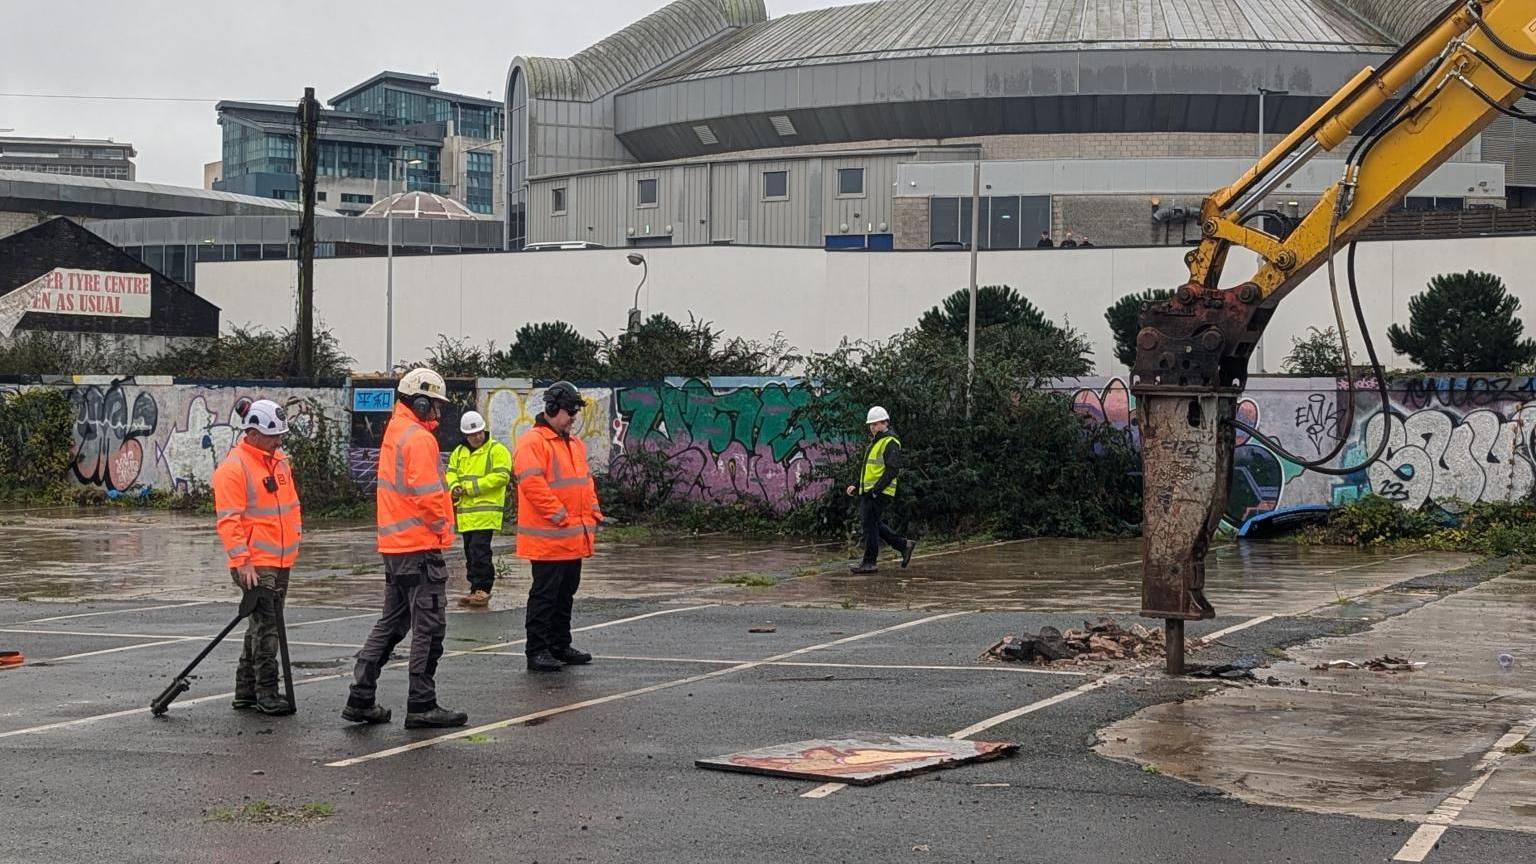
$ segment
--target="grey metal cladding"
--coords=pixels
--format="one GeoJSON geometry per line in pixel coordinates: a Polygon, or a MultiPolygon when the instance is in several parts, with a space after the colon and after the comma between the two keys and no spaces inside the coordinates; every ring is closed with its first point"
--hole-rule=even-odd
{"type": "Polygon", "coordinates": [[[568,59],[527,58],[531,97],[545,99],[575,99],[589,102],[627,86],[728,32],[766,22],[767,15],[763,0],[676,0],[568,59]]]}

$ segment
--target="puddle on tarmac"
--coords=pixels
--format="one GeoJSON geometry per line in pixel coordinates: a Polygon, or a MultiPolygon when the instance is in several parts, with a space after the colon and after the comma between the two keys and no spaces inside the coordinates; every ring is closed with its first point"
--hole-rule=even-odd
{"type": "MultiPolygon", "coordinates": [[[[1038,611],[1092,611],[1107,614],[1137,613],[1140,607],[1140,540],[1035,540],[997,545],[960,554],[915,559],[907,571],[883,561],[880,574],[854,575],[844,569],[794,581],[751,595],[754,600],[777,603],[851,603],[871,607],[1024,609],[1038,611]]],[[[1393,583],[1463,565],[1469,556],[1440,553],[1407,556],[1332,547],[1319,547],[1282,543],[1242,543],[1217,546],[1208,558],[1207,594],[1221,614],[1295,614],[1393,583]]]]}
{"type": "MultiPolygon", "coordinates": [[[[937,555],[923,548],[907,571],[887,562],[879,574],[858,577],[846,571],[842,545],[796,541],[769,542],[721,536],[700,536],[645,542],[599,542],[597,555],[584,566],[582,594],[589,597],[651,597],[701,594],[717,602],[912,608],[1018,609],[1134,614],[1139,606],[1139,540],[1034,540],[937,555]],[[722,588],[720,578],[743,574],[770,574],[785,581],[771,588],[722,588]]],[[[13,513],[0,530],[0,597],[30,596],[35,598],[224,597],[232,592],[211,517],[153,511],[51,510],[13,513]]],[[[1337,598],[1464,563],[1465,555],[1428,554],[1405,557],[1343,549],[1277,543],[1218,545],[1209,559],[1208,594],[1222,614],[1287,614],[1317,608],[1337,598]]],[[[372,606],[379,604],[382,572],[371,525],[309,525],[291,596],[296,603],[372,606]]],[[[520,606],[530,580],[528,564],[514,557],[515,538],[504,534],[494,546],[501,575],[491,609],[520,606]]],[[[448,554],[451,595],[467,592],[459,547],[448,554]]]]}
{"type": "MultiPolygon", "coordinates": [[[[1225,690],[1213,696],[1149,708],[1100,732],[1099,752],[1108,757],[1155,765],[1164,774],[1224,790],[1252,802],[1324,812],[1383,818],[1420,818],[1473,779],[1473,767],[1513,725],[1536,716],[1536,680],[1528,670],[1536,667],[1536,632],[1529,626],[1536,612],[1536,584],[1524,577],[1502,577],[1382,622],[1367,631],[1347,637],[1325,638],[1286,650],[1295,662],[1276,664],[1270,671],[1283,686],[1225,690]],[[1427,664],[1421,671],[1390,674],[1350,670],[1317,671],[1310,667],[1341,659],[1361,663],[1385,654],[1427,664]],[[1515,666],[1505,670],[1496,659],[1501,652],[1515,656],[1515,666]]],[[[1457,823],[1536,831],[1536,758],[1509,756],[1457,823]]]]}
{"type": "MultiPolygon", "coordinates": [[[[219,598],[235,596],[211,517],[166,512],[81,509],[45,512],[13,511],[0,528],[0,598],[219,598]]],[[[801,542],[767,543],[724,537],[674,538],[658,544],[600,543],[598,554],[584,567],[582,594],[592,598],[671,595],[713,586],[720,575],[731,572],[792,572],[826,558],[826,551],[801,542]]],[[[290,583],[292,602],[372,607],[381,603],[382,569],[372,525],[307,525],[302,557],[290,583]]],[[[492,609],[521,607],[531,580],[528,563],[515,558],[515,538],[507,534],[496,539],[495,550],[500,575],[492,609]]],[[[461,546],[448,553],[450,596],[467,592],[461,546]]]]}

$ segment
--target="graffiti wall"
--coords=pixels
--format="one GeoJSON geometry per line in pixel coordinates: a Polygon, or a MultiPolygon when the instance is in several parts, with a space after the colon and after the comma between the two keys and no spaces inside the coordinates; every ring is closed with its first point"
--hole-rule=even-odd
{"type": "Polygon", "coordinates": [[[719,383],[692,380],[652,386],[623,388],[613,391],[613,464],[642,452],[663,458],[677,475],[675,494],[688,500],[712,503],[763,502],[782,510],[824,494],[829,481],[815,479],[813,470],[820,453],[820,439],[810,419],[809,408],[824,396],[806,383],[771,380],[719,383]]]}
{"type": "Polygon", "coordinates": [[[267,389],[237,385],[197,385],[174,383],[169,379],[80,379],[66,390],[75,412],[72,473],[79,484],[111,490],[154,489],[183,493],[210,484],[213,471],[237,440],[235,405],[241,398],[269,398],[285,405],[294,434],[308,434],[310,413],[316,410],[345,423],[345,389],[267,389]]]}
{"type": "MultiPolygon", "coordinates": [[[[478,384],[477,405],[492,435],[510,448],[514,447],[518,438],[533,427],[537,417],[543,410],[543,387],[534,387],[526,382],[482,379],[478,384]]],[[[586,444],[591,471],[598,474],[607,473],[615,439],[613,420],[613,390],[605,388],[585,388],[581,392],[588,405],[579,414],[572,432],[586,444]]]]}
{"type": "MultiPolygon", "coordinates": [[[[1256,378],[1250,381],[1238,415],[1301,460],[1321,459],[1343,443],[1334,465],[1364,465],[1380,448],[1381,459],[1343,478],[1316,472],[1239,432],[1227,521],[1235,526],[1262,512],[1304,505],[1340,505],[1374,492],[1414,509],[1428,504],[1454,511],[1471,502],[1512,500],[1528,495],[1536,488],[1536,378],[1424,376],[1389,381],[1388,415],[1384,416],[1374,382],[1357,390],[1355,411],[1350,415],[1347,382],[1333,379],[1256,378]]],[[[1122,379],[1083,379],[1071,391],[1077,413],[1096,421],[1134,430],[1134,399],[1122,379]]]]}

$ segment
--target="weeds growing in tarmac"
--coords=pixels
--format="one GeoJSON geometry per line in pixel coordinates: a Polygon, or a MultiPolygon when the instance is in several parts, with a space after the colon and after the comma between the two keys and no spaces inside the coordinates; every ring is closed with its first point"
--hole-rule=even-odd
{"type": "Polygon", "coordinates": [[[772,575],[757,573],[744,573],[742,574],[731,574],[720,577],[716,581],[720,584],[748,587],[771,587],[778,584],[778,579],[772,575]]]}

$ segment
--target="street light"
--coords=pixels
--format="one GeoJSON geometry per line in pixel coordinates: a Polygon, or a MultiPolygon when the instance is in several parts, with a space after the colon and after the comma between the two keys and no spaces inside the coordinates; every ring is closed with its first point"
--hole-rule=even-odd
{"type": "MultiPolygon", "coordinates": [[[[386,207],[384,214],[387,224],[387,279],[386,302],[386,374],[393,374],[394,367],[393,342],[393,217],[390,211],[392,204],[386,196],[386,207]]],[[[424,160],[418,159],[407,160],[403,157],[390,158],[390,165],[401,161],[408,169],[402,171],[401,193],[405,193],[407,184],[405,176],[409,167],[422,164],[424,160]]]]}
{"type": "Polygon", "coordinates": [[[631,265],[639,266],[643,268],[642,278],[635,291],[634,303],[628,314],[628,331],[634,333],[638,331],[641,325],[641,312],[638,305],[640,292],[648,277],[648,263],[644,255],[637,253],[629,253],[626,258],[631,265]]]}

